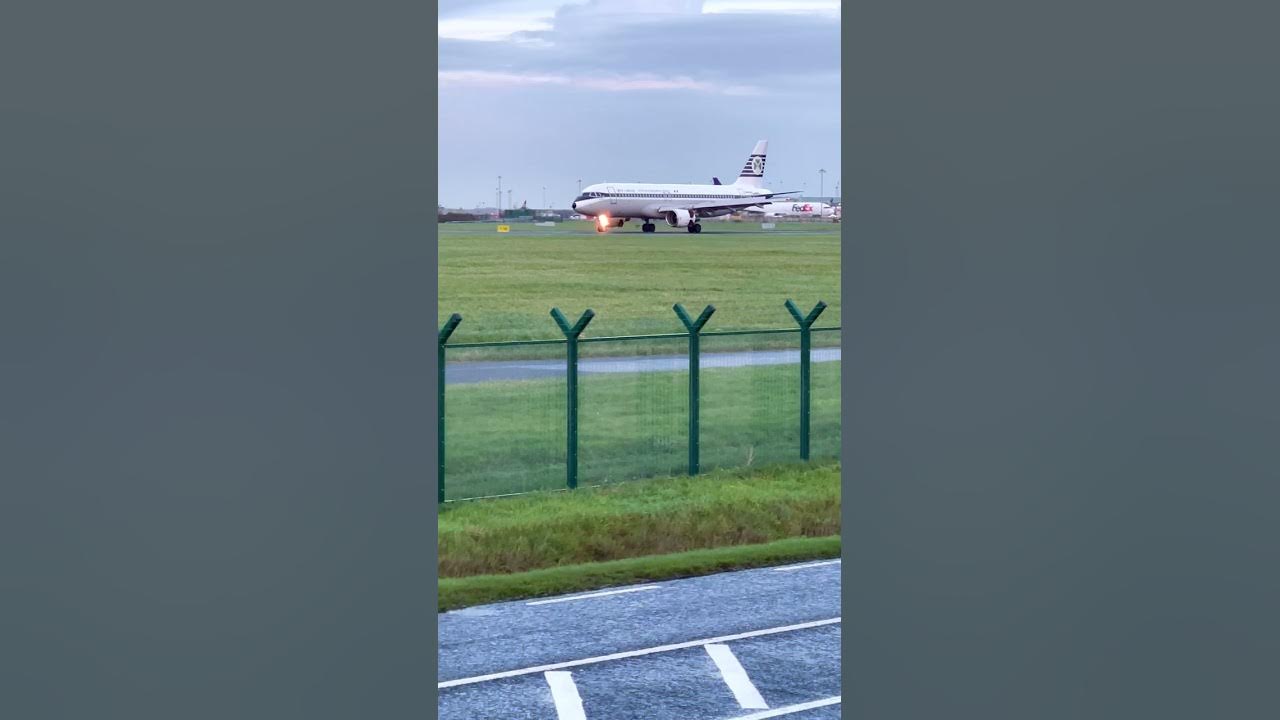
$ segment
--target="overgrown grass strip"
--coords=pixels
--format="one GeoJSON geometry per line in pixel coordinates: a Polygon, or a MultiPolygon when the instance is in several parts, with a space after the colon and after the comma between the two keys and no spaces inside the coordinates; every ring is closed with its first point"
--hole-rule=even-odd
{"type": "Polygon", "coordinates": [[[780,539],[769,543],[696,550],[664,555],[572,565],[505,575],[485,575],[462,578],[440,578],[439,583],[439,610],[443,612],[474,605],[575,593],[637,583],[662,581],[729,571],[839,557],[841,545],[839,536],[780,539]]]}
{"type": "Polygon", "coordinates": [[[701,549],[757,545],[789,538],[821,538],[840,534],[840,468],[838,463],[819,465],[786,465],[751,471],[723,471],[692,477],[655,479],[598,488],[460,503],[446,507],[439,516],[438,574],[442,579],[509,573],[668,554],[701,549]]]}

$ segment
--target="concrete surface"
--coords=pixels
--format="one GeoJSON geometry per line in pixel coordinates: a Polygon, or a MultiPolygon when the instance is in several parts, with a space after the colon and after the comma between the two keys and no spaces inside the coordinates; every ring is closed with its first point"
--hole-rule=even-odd
{"type": "Polygon", "coordinates": [[[618,593],[589,593],[496,604],[443,613],[439,618],[439,717],[443,720],[508,720],[516,718],[556,720],[721,720],[778,717],[808,720],[840,718],[840,564],[838,560],[735,572],[634,586],[618,593]],[[707,650],[707,644],[724,645],[729,651],[707,650]]]}
{"type": "MultiPolygon", "coordinates": [[[[563,377],[565,373],[565,359],[549,360],[451,362],[446,365],[446,385],[563,377]]],[[[689,358],[682,355],[672,356],[645,356],[606,358],[579,358],[579,374],[687,371],[689,358]]],[[[761,366],[799,363],[799,350],[781,350],[777,351],[748,351],[700,354],[701,369],[748,366],[761,366]]],[[[811,349],[811,363],[839,361],[841,350],[837,347],[811,349]]]]}

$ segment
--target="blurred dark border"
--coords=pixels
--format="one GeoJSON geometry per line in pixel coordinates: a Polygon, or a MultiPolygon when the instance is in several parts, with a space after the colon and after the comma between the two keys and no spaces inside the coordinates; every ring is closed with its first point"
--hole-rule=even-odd
{"type": "Polygon", "coordinates": [[[429,717],[435,705],[433,327],[435,323],[435,44],[433,3],[33,3],[6,3],[0,36],[0,535],[0,718],[220,718],[429,717]]]}
{"type": "Polygon", "coordinates": [[[1274,3],[1105,2],[1101,3],[845,3],[843,21],[844,223],[844,716],[851,718],[1232,718],[1280,716],[1274,685],[1280,581],[1276,569],[1280,413],[1276,205],[1280,104],[1274,3]]]}

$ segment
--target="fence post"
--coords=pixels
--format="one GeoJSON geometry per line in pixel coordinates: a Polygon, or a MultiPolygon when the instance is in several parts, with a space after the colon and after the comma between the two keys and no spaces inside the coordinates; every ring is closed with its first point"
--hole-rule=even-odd
{"type": "Polygon", "coordinates": [[[445,421],[446,343],[462,319],[460,314],[454,313],[439,331],[438,336],[438,479],[438,502],[442,505],[445,501],[445,421]]]}
{"type": "Polygon", "coordinates": [[[692,320],[681,304],[677,303],[672,307],[689,333],[689,405],[688,474],[695,475],[699,473],[700,464],[699,457],[700,434],[699,425],[699,417],[700,331],[715,311],[714,305],[708,305],[696,320],[692,320]]]}
{"type": "Polygon", "coordinates": [[[568,489],[576,489],[578,482],[578,421],[578,382],[577,378],[578,360],[578,338],[594,316],[594,311],[588,308],[572,327],[558,308],[552,308],[551,315],[566,337],[567,359],[567,433],[566,480],[568,489]]]}
{"type": "Polygon", "coordinates": [[[792,300],[788,299],[785,304],[787,309],[800,326],[800,367],[801,371],[800,388],[800,459],[808,462],[810,454],[810,390],[811,326],[827,306],[820,300],[807,316],[802,316],[798,308],[792,300]]]}

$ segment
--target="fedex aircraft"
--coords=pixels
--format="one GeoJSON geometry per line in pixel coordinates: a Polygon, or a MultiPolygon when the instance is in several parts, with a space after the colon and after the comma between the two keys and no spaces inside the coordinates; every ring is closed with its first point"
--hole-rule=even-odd
{"type": "Polygon", "coordinates": [[[621,227],[627,219],[643,219],[643,232],[654,232],[656,228],[652,220],[664,220],[670,227],[682,227],[692,234],[702,231],[698,218],[719,216],[758,205],[774,197],[799,191],[771,192],[763,188],[763,176],[768,141],[761,140],[748,158],[736,182],[730,185],[627,183],[605,183],[590,185],[572,203],[572,209],[580,214],[597,218],[597,232],[606,232],[609,227],[621,227]]]}
{"type": "Polygon", "coordinates": [[[775,202],[761,203],[757,207],[749,209],[745,212],[758,212],[770,217],[812,217],[825,218],[834,216],[834,207],[826,203],[797,201],[798,202],[775,202]]]}

